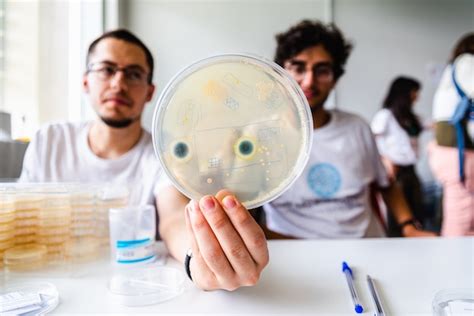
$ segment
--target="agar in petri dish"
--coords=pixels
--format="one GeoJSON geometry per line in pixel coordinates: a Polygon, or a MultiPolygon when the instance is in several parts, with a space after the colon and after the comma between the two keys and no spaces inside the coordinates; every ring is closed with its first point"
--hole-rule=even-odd
{"type": "Polygon", "coordinates": [[[246,208],[254,208],[269,202],[285,191],[298,177],[306,164],[311,147],[313,126],[311,112],[305,96],[296,82],[277,64],[252,55],[238,54],[226,54],[211,57],[195,62],[177,74],[169,83],[161,94],[154,113],[152,133],[155,151],[168,177],[181,192],[190,198],[197,199],[208,194],[214,195],[221,189],[227,189],[233,192],[246,208]]]}
{"type": "Polygon", "coordinates": [[[4,263],[7,268],[12,271],[31,270],[43,267],[46,262],[47,247],[45,245],[31,244],[16,246],[5,251],[4,256],[4,263]]]}

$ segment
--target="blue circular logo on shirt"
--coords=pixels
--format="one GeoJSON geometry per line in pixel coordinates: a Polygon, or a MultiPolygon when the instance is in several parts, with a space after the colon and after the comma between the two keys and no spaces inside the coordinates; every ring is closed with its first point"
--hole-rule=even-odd
{"type": "Polygon", "coordinates": [[[340,189],[341,183],[341,177],[339,172],[333,165],[326,163],[320,163],[312,166],[309,171],[307,178],[308,185],[315,194],[317,196],[323,198],[330,198],[334,196],[336,192],[340,189]]]}

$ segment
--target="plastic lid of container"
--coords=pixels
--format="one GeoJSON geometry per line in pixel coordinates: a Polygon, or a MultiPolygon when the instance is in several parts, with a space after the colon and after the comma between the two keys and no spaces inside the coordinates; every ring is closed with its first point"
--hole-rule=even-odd
{"type": "Polygon", "coordinates": [[[31,210],[36,210],[40,208],[44,197],[40,194],[32,193],[19,192],[15,197],[15,207],[16,211],[31,210]]]}
{"type": "Polygon", "coordinates": [[[228,54],[206,58],[191,65],[176,75],[165,88],[158,101],[154,114],[152,132],[155,151],[168,177],[182,193],[190,198],[197,199],[208,194],[214,195],[221,189],[230,189],[247,208],[253,208],[267,203],[282,193],[298,178],[307,162],[311,147],[313,130],[312,115],[305,96],[298,84],[277,64],[254,56],[242,54],[228,54]]]}
{"type": "Polygon", "coordinates": [[[111,278],[108,285],[109,291],[116,302],[122,305],[131,306],[143,306],[156,304],[176,297],[183,293],[185,276],[180,270],[159,265],[150,264],[139,268],[122,268],[111,278]]]}
{"type": "Polygon", "coordinates": [[[30,282],[26,283],[21,283],[13,284],[4,289],[0,290],[0,314],[15,315],[44,315],[50,312],[56,308],[59,302],[59,294],[56,287],[52,283],[40,282],[37,283],[30,282]]]}
{"type": "Polygon", "coordinates": [[[432,303],[433,313],[434,316],[471,315],[474,310],[474,289],[445,289],[436,293],[432,303]]]}

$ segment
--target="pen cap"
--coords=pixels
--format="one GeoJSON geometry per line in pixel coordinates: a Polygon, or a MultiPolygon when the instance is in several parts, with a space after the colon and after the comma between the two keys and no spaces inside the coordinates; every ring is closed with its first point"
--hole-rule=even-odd
{"type": "Polygon", "coordinates": [[[342,263],[342,272],[345,272],[348,271],[352,277],[352,274],[353,276],[351,268],[348,265],[345,261],[343,262],[342,263]]]}

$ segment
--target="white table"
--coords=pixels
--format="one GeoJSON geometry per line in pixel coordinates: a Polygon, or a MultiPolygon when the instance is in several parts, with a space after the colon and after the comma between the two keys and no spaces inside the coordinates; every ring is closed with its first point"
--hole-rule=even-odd
{"type": "MultiPolygon", "coordinates": [[[[55,284],[59,290],[61,303],[53,313],[59,315],[82,314],[103,314],[107,313],[124,314],[146,313],[153,314],[189,313],[202,314],[279,314],[356,315],[352,307],[345,278],[341,270],[341,261],[346,260],[354,270],[356,278],[355,283],[365,310],[364,315],[373,315],[374,310],[366,282],[366,274],[370,274],[378,283],[381,297],[388,315],[431,315],[431,304],[436,291],[448,288],[474,288],[474,238],[465,237],[448,239],[437,238],[421,239],[377,239],[326,241],[271,241],[269,245],[270,249],[270,264],[265,270],[258,285],[250,288],[243,288],[233,292],[218,291],[206,292],[197,289],[190,282],[182,295],[170,301],[151,306],[141,307],[127,307],[119,305],[108,295],[107,284],[110,268],[104,263],[98,263],[92,266],[90,273],[82,278],[49,277],[45,275],[38,278],[55,284]]],[[[168,265],[178,266],[177,262],[169,260],[168,265]]]]}

